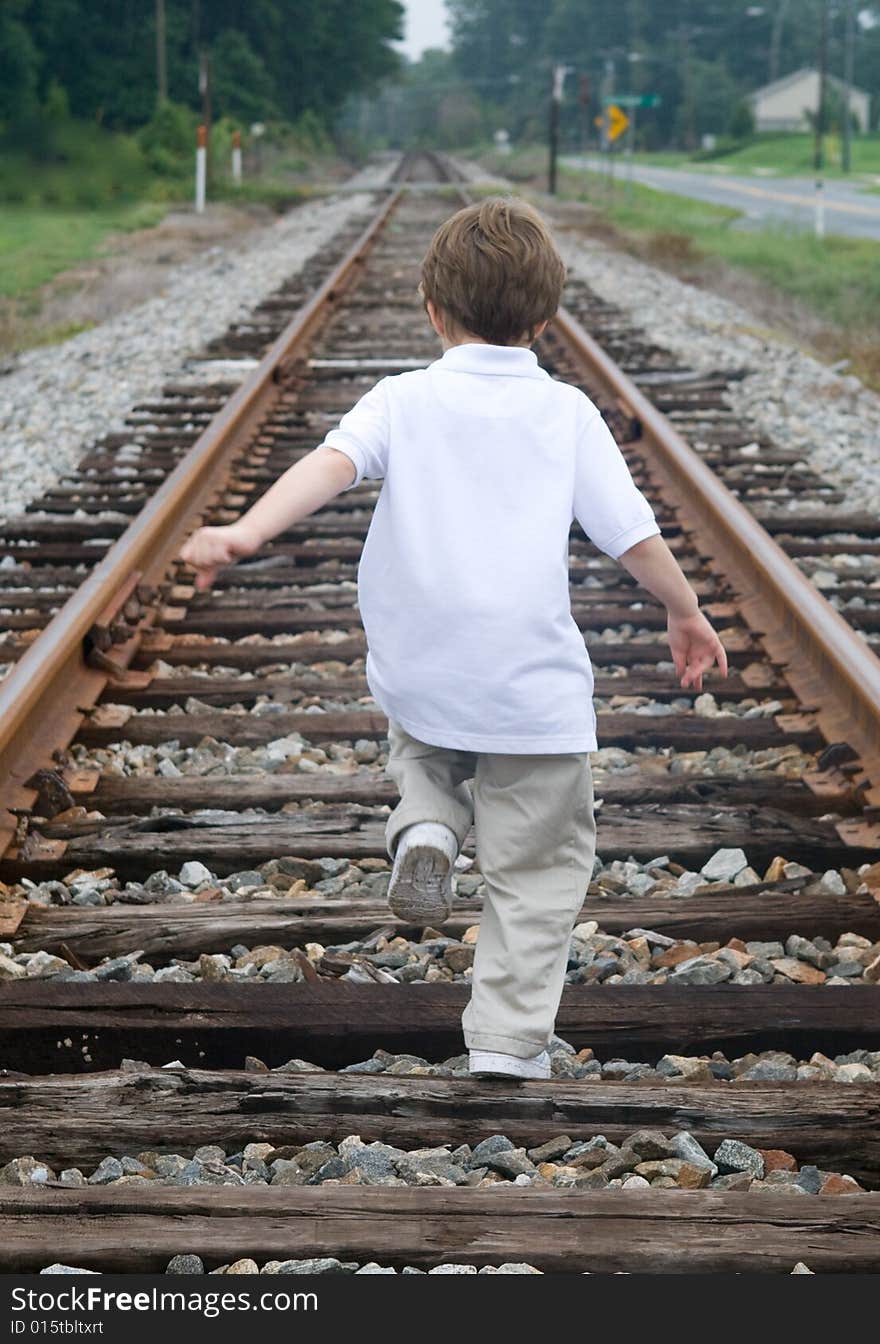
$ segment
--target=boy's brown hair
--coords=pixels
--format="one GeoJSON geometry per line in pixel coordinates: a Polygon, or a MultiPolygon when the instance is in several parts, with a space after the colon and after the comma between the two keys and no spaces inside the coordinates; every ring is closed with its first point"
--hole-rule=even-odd
{"type": "Polygon", "coordinates": [[[532,343],[536,325],[551,318],[559,309],[566,269],[541,215],[523,202],[492,197],[456,212],[437,230],[422,264],[420,291],[426,303],[429,299],[457,329],[495,345],[514,345],[526,338],[532,343]]]}

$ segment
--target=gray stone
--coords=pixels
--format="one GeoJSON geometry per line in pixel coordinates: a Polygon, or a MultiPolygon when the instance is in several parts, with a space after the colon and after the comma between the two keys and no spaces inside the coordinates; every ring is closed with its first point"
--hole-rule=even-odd
{"type": "Polygon", "coordinates": [[[173,1178],[175,1183],[184,1186],[209,1185],[243,1185],[242,1177],[229,1167],[220,1163],[203,1163],[192,1161],[186,1163],[183,1169],[173,1178]]]}
{"type": "Polygon", "coordinates": [[[650,1160],[661,1159],[678,1155],[675,1151],[672,1141],[659,1130],[645,1129],[636,1132],[624,1141],[624,1147],[636,1153],[640,1160],[650,1160]]]}
{"type": "Polygon", "coordinates": [[[569,1135],[561,1135],[550,1139],[540,1146],[528,1150],[528,1155],[535,1164],[550,1161],[565,1154],[572,1147],[572,1141],[569,1135]]]}
{"type": "Polygon", "coordinates": [[[485,1162],[488,1167],[502,1175],[512,1178],[522,1175],[529,1176],[536,1174],[536,1166],[525,1154],[524,1150],[520,1149],[498,1151],[485,1157],[485,1162]]]}
{"type": "Polygon", "coordinates": [[[748,866],[748,860],[743,850],[738,848],[721,848],[703,866],[700,871],[703,877],[711,881],[731,882],[737,874],[748,866]]]}
{"type": "Polygon", "coordinates": [[[88,1179],[88,1183],[92,1185],[103,1185],[111,1183],[126,1174],[125,1168],[117,1158],[109,1156],[103,1159],[88,1179]]]}
{"type": "Polygon", "coordinates": [[[710,985],[720,983],[730,979],[732,975],[732,968],[724,963],[711,958],[700,956],[679,964],[669,975],[670,982],[692,985],[710,985]]]}
{"type": "Polygon", "coordinates": [[[197,1255],[184,1253],[174,1256],[167,1265],[165,1273],[172,1275],[198,1275],[206,1273],[202,1259],[197,1255]]]}
{"type": "Polygon", "coordinates": [[[850,979],[858,978],[862,976],[865,969],[861,962],[850,960],[842,960],[831,965],[828,969],[828,976],[850,979]]]}
{"type": "Polygon", "coordinates": [[[482,1274],[496,1273],[497,1274],[541,1274],[541,1271],[529,1264],[524,1262],[506,1262],[499,1266],[484,1266],[478,1272],[482,1274]]]}
{"type": "Polygon", "coordinates": [[[824,1182],[824,1175],[815,1165],[804,1165],[796,1175],[796,1183],[809,1194],[818,1194],[824,1182]]]}
{"type": "Polygon", "coordinates": [[[797,1081],[797,1066],[781,1063],[771,1060],[759,1060],[758,1062],[738,1075],[739,1079],[749,1081],[797,1081]]]}
{"type": "MultiPolygon", "coordinates": [[[[453,1162],[449,1153],[442,1150],[429,1150],[407,1153],[397,1159],[396,1168],[401,1178],[409,1184],[421,1184],[439,1181],[448,1181],[458,1186],[466,1183],[471,1164],[466,1167],[453,1162]]],[[[486,1164],[501,1157],[501,1152],[487,1155],[486,1164]]]]}
{"type": "MultiPolygon", "coordinates": [[[[338,1179],[345,1175],[347,1169],[344,1160],[338,1156],[334,1155],[315,1172],[308,1180],[308,1184],[318,1184],[329,1179],[338,1179]]],[[[273,1166],[278,1166],[277,1162],[273,1166]]]]}
{"type": "Polygon", "coordinates": [[[249,887],[259,887],[264,885],[264,880],[260,873],[254,870],[243,870],[223,879],[223,886],[232,891],[237,891],[249,887]]]}
{"type": "Polygon", "coordinates": [[[180,883],[189,888],[197,888],[202,882],[214,882],[214,876],[205,865],[198,861],[193,860],[183,864],[178,875],[180,883]]]}
{"type": "Polygon", "coordinates": [[[341,1262],[337,1259],[332,1257],[320,1257],[316,1258],[275,1262],[277,1266],[272,1272],[279,1274],[305,1275],[312,1274],[352,1274],[356,1272],[358,1267],[355,1262],[341,1262]]]}
{"type": "Polygon", "coordinates": [[[762,1179],[764,1175],[764,1159],[758,1151],[746,1144],[736,1140],[725,1139],[718,1147],[714,1155],[715,1162],[722,1173],[731,1172],[746,1172],[756,1179],[762,1179]]]}
{"type": "Polygon", "coordinates": [[[127,957],[118,957],[108,960],[94,969],[94,977],[101,982],[124,982],[132,979],[132,960],[127,957]]]}
{"type": "Polygon", "coordinates": [[[397,1174],[395,1163],[401,1152],[388,1145],[377,1142],[371,1144],[354,1147],[344,1155],[346,1170],[357,1170],[368,1180],[376,1180],[397,1174]]]}
{"type": "Polygon", "coordinates": [[[766,941],[757,941],[753,940],[746,943],[747,952],[754,957],[766,961],[781,958],[786,954],[782,942],[766,941]]]}
{"type": "Polygon", "coordinates": [[[714,1177],[710,1182],[710,1188],[731,1191],[748,1190],[752,1184],[753,1177],[747,1172],[736,1172],[714,1177]]]}
{"type": "Polygon", "coordinates": [[[318,1171],[324,1164],[336,1157],[336,1151],[330,1143],[323,1141],[312,1141],[296,1151],[295,1157],[298,1164],[305,1172],[312,1173],[318,1171]]]}
{"type": "Polygon", "coordinates": [[[515,1146],[509,1139],[502,1135],[488,1136],[474,1147],[468,1166],[475,1167],[488,1164],[489,1157],[500,1152],[514,1150],[515,1146]]]}
{"type": "Polygon", "coordinates": [[[633,1170],[640,1160],[638,1153],[627,1147],[623,1147],[616,1153],[611,1154],[598,1170],[608,1181],[633,1170]]]}
{"type": "Polygon", "coordinates": [[[13,1159],[0,1169],[0,1184],[18,1186],[24,1186],[32,1184],[40,1185],[54,1179],[54,1173],[46,1163],[39,1161],[33,1156],[28,1155],[13,1159]]]}
{"type": "Polygon", "coordinates": [[[64,1275],[87,1274],[96,1274],[100,1272],[83,1268],[71,1266],[60,1263],[56,1263],[39,1270],[40,1275],[64,1275]]]}
{"type": "Polygon", "coordinates": [[[477,1269],[475,1265],[465,1264],[441,1264],[428,1271],[429,1275],[450,1275],[473,1274],[477,1274],[477,1269]]]}
{"type": "Polygon", "coordinates": [[[687,1131],[681,1131],[672,1136],[670,1142],[674,1155],[700,1168],[710,1170],[713,1176],[717,1173],[718,1167],[698,1141],[687,1131]]]}
{"type": "Polygon", "coordinates": [[[273,1162],[270,1171],[270,1183],[274,1186],[300,1186],[306,1184],[311,1179],[295,1160],[278,1159],[273,1162]]]}

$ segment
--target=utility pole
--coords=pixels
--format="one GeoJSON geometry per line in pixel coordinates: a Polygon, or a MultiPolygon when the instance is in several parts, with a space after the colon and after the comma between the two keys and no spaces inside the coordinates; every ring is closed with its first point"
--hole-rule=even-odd
{"type": "Polygon", "coordinates": [[[156,0],[156,50],[157,72],[157,100],[160,104],[168,99],[167,75],[165,0],[156,0]]]}
{"type": "Polygon", "coordinates": [[[568,71],[568,67],[558,62],[553,68],[553,77],[550,105],[548,190],[551,195],[555,195],[557,191],[557,169],[559,130],[560,108],[562,101],[565,77],[568,71]]]}
{"type": "Polygon", "coordinates": [[[678,34],[681,46],[681,54],[683,106],[683,133],[684,147],[691,153],[696,147],[695,112],[693,95],[691,57],[691,31],[685,23],[679,26],[678,34]]]}
{"type": "Polygon", "coordinates": [[[814,163],[816,178],[815,186],[816,196],[815,231],[816,237],[822,239],[825,233],[824,178],[824,140],[828,58],[829,0],[822,0],[819,53],[819,72],[818,105],[816,113],[814,163]]]}
{"type": "Polygon", "coordinates": [[[814,152],[814,167],[817,174],[822,172],[824,165],[824,148],[825,114],[827,95],[829,7],[829,0],[822,0],[821,9],[819,52],[819,72],[818,105],[816,114],[814,152]]]}
{"type": "Polygon", "coordinates": [[[852,146],[852,116],[851,105],[854,74],[855,38],[855,0],[845,0],[845,38],[843,115],[844,119],[842,147],[842,167],[844,172],[851,172],[852,146]]]}
{"type": "Polygon", "coordinates": [[[205,130],[206,169],[207,179],[210,184],[211,172],[211,155],[210,151],[211,135],[211,66],[210,55],[207,49],[203,48],[200,53],[199,76],[199,91],[202,96],[202,124],[205,130]]]}
{"type": "Polygon", "coordinates": [[[770,48],[769,67],[768,75],[770,84],[778,79],[780,68],[781,46],[785,20],[789,8],[790,0],[777,0],[777,7],[772,31],[770,48]]]}

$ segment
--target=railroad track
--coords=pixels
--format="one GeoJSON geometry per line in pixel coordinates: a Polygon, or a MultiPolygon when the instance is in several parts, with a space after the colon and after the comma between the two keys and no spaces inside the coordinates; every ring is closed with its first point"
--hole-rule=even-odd
{"type": "Polygon", "coordinates": [[[208,359],[260,361],[241,383],[182,380],[133,413],[128,431],[96,445],[74,475],[0,530],[2,654],[13,667],[0,687],[0,760],[4,792],[0,976],[1,1083],[0,1265],[21,1271],[60,1261],[109,1271],[162,1269],[176,1252],[200,1255],[208,1269],[233,1261],[323,1257],[397,1267],[520,1262],[570,1272],[710,1270],[868,1270],[880,1267],[880,910],[876,807],[880,798],[880,666],[871,650],[877,522],[841,512],[833,489],[731,418],[723,398],[731,370],[698,376],[643,339],[580,284],[539,352],[546,368],[585,388],[601,406],[731,654],[732,676],[708,698],[680,693],[666,659],[663,612],[575,531],[571,542],[572,605],[597,671],[601,867],[586,895],[559,1019],[553,1081],[512,1085],[462,1077],[459,1020],[479,918],[479,874],[463,865],[454,916],[441,933],[398,925],[384,906],[384,817],[394,795],[381,774],[385,722],[367,696],[355,570],[377,488],[366,482],[198,595],[173,557],[198,516],[226,522],[320,437],[377,377],[428,362],[437,354],[415,295],[418,258],[454,199],[423,184],[451,176],[437,159],[406,162],[363,233],[330,241],[327,254],[205,353],[208,359]],[[797,567],[826,565],[828,555],[854,556],[855,582],[836,586],[837,612],[797,567]]]}

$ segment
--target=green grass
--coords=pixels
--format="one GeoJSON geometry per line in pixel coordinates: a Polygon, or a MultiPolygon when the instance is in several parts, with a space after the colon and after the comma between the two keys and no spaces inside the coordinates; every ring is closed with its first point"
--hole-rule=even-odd
{"type": "MultiPolygon", "coordinates": [[[[677,166],[717,172],[719,168],[732,172],[752,174],[762,170],[783,176],[812,176],[814,141],[811,134],[762,135],[739,149],[710,156],[704,154],[696,158],[678,154],[637,154],[638,163],[662,166],[677,166]]],[[[852,174],[880,175],[880,134],[854,135],[852,141],[852,174]]],[[[825,138],[825,165],[828,176],[846,177],[841,168],[841,140],[837,134],[825,138]]]]}
{"type": "Polygon", "coordinates": [[[603,177],[588,173],[590,186],[584,194],[584,173],[564,172],[564,193],[596,206],[633,251],[654,263],[689,272],[709,271],[707,282],[711,288],[711,261],[750,272],[771,289],[791,297],[828,325],[828,333],[821,343],[822,351],[834,358],[849,357],[857,371],[875,386],[880,385],[880,242],[832,235],[821,241],[808,232],[798,232],[780,227],[742,230],[731,227],[739,214],[735,210],[619,181],[612,196],[603,177]]]}
{"type": "Polygon", "coordinates": [[[99,210],[34,208],[25,206],[5,206],[0,213],[0,296],[9,299],[22,298],[70,266],[94,255],[110,233],[148,227],[158,222],[167,207],[156,203],[137,203],[99,210]]]}

